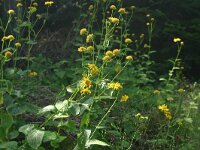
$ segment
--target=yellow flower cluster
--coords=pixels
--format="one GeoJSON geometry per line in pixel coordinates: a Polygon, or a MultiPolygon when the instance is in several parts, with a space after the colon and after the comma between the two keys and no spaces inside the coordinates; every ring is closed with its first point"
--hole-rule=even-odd
{"type": "Polygon", "coordinates": [[[181,39],[179,38],[175,38],[174,37],[173,42],[178,43],[176,42],[181,42],[181,39]]]}
{"type": "Polygon", "coordinates": [[[88,63],[88,68],[89,68],[92,75],[95,76],[99,74],[99,70],[97,66],[94,64],[92,64],[88,63]]]}
{"type": "Polygon", "coordinates": [[[91,90],[90,90],[92,86],[92,83],[89,78],[88,75],[84,74],[83,73],[83,77],[80,84],[81,92],[80,90],[81,95],[90,94],[91,94],[91,90]]]}
{"type": "Polygon", "coordinates": [[[15,44],[16,47],[21,47],[21,43],[18,42],[16,43],[15,44]]]}
{"type": "Polygon", "coordinates": [[[131,55],[127,56],[126,55],[126,60],[131,61],[133,61],[133,56],[129,56],[131,55]]]}
{"type": "Polygon", "coordinates": [[[11,15],[15,14],[15,11],[11,9],[9,11],[8,9],[8,14],[11,15]]]}
{"type": "Polygon", "coordinates": [[[88,34],[86,38],[86,43],[92,42],[94,38],[94,35],[92,34],[88,34]]]}
{"type": "Polygon", "coordinates": [[[122,14],[127,14],[126,9],[125,8],[121,8],[117,11],[122,14]]]}
{"type": "Polygon", "coordinates": [[[160,91],[159,90],[155,90],[154,89],[153,94],[158,95],[160,94],[160,91]]]}
{"type": "Polygon", "coordinates": [[[161,111],[164,112],[165,117],[169,119],[172,119],[172,116],[167,105],[163,104],[164,105],[161,105],[157,108],[161,111]]]}
{"type": "Polygon", "coordinates": [[[106,52],[104,58],[103,56],[103,61],[106,62],[108,62],[112,60],[112,57],[119,55],[120,51],[119,49],[114,49],[113,51],[109,50],[106,52]]]}
{"type": "Polygon", "coordinates": [[[3,41],[9,40],[12,41],[16,38],[12,35],[7,35],[9,36],[5,36],[2,38],[2,42],[3,41]]]}
{"type": "Polygon", "coordinates": [[[84,52],[88,51],[89,52],[94,51],[94,47],[92,46],[88,46],[87,48],[83,46],[82,46],[78,48],[78,52],[84,52]]]}
{"type": "Polygon", "coordinates": [[[86,28],[82,28],[80,31],[80,34],[81,36],[86,34],[87,33],[87,29],[86,28]]]}
{"type": "Polygon", "coordinates": [[[13,54],[12,52],[8,51],[6,51],[4,55],[6,58],[10,58],[13,54]]]}
{"type": "Polygon", "coordinates": [[[115,24],[119,24],[119,20],[120,21],[118,18],[112,17],[110,17],[108,18],[111,23],[115,24]]]}
{"type": "Polygon", "coordinates": [[[127,102],[129,98],[129,96],[125,95],[124,94],[121,98],[121,102],[127,102]]]}
{"type": "Polygon", "coordinates": [[[115,5],[111,5],[110,8],[112,10],[116,10],[116,6],[115,5]]]}
{"type": "Polygon", "coordinates": [[[31,72],[27,75],[30,77],[36,77],[38,75],[37,72],[31,72]]]}
{"type": "Polygon", "coordinates": [[[108,89],[119,90],[123,88],[121,84],[118,82],[111,82],[113,83],[108,83],[108,87],[107,85],[108,89]]]}
{"type": "Polygon", "coordinates": [[[55,3],[52,1],[46,1],[44,5],[48,6],[48,7],[53,5],[55,3]]]}
{"type": "Polygon", "coordinates": [[[128,38],[126,38],[125,40],[125,44],[126,42],[128,44],[133,42],[132,39],[128,38]]]}
{"type": "Polygon", "coordinates": [[[93,4],[92,6],[91,4],[88,9],[90,11],[92,11],[94,8],[93,4]]]}
{"type": "Polygon", "coordinates": [[[17,3],[17,7],[22,7],[23,6],[22,3],[17,3]]]}

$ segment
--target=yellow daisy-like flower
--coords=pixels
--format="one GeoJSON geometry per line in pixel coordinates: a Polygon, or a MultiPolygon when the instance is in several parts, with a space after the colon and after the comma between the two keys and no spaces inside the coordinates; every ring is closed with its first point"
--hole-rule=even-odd
{"type": "Polygon", "coordinates": [[[112,10],[116,10],[116,6],[115,5],[111,5],[110,8],[112,10]]]}
{"type": "Polygon", "coordinates": [[[161,105],[157,108],[163,112],[165,111],[169,111],[169,109],[167,105],[163,104],[164,105],[161,105]]]}
{"type": "Polygon", "coordinates": [[[92,42],[94,37],[94,35],[92,34],[88,34],[86,39],[86,43],[92,42]]]}
{"type": "Polygon", "coordinates": [[[94,64],[92,64],[88,63],[88,68],[89,68],[92,75],[95,76],[99,74],[99,70],[97,66],[94,64]]]}
{"type": "Polygon", "coordinates": [[[6,51],[4,55],[6,58],[10,58],[13,54],[12,52],[8,51],[7,52],[6,51]]]}
{"type": "Polygon", "coordinates": [[[126,9],[124,8],[120,8],[118,11],[119,13],[124,14],[126,13],[126,9]]]}
{"type": "Polygon", "coordinates": [[[85,52],[87,49],[83,46],[82,46],[78,48],[78,52],[85,52]]]}
{"type": "Polygon", "coordinates": [[[113,52],[109,50],[110,51],[107,51],[105,55],[111,57],[115,56],[114,55],[113,52]]]}
{"type": "Polygon", "coordinates": [[[174,43],[181,42],[181,39],[179,38],[174,38],[173,41],[174,43]]]}
{"type": "Polygon", "coordinates": [[[85,88],[80,91],[81,95],[91,94],[91,90],[89,88],[85,88]]]}
{"type": "Polygon", "coordinates": [[[106,55],[107,56],[104,56],[102,60],[105,62],[108,62],[112,60],[112,58],[111,57],[106,55]]]}
{"type": "Polygon", "coordinates": [[[23,6],[22,3],[17,3],[17,7],[22,7],[23,6]]]}
{"type": "Polygon", "coordinates": [[[172,120],[172,116],[170,112],[170,111],[164,111],[164,114],[166,118],[170,120],[171,118],[172,120]]]}
{"type": "Polygon", "coordinates": [[[144,34],[142,34],[141,33],[140,38],[144,38],[144,34]]]}
{"type": "Polygon", "coordinates": [[[126,56],[126,60],[131,61],[133,61],[133,56],[126,56]]]}
{"type": "Polygon", "coordinates": [[[159,95],[161,92],[158,90],[154,90],[153,92],[154,94],[159,95]]]}
{"type": "Polygon", "coordinates": [[[120,21],[118,18],[112,17],[110,17],[108,18],[110,22],[115,24],[119,24],[119,20],[120,21]]]}
{"type": "Polygon", "coordinates": [[[181,94],[185,92],[185,90],[181,88],[177,90],[179,91],[178,92],[181,94]]]}
{"type": "Polygon", "coordinates": [[[120,54],[120,50],[119,49],[115,49],[114,48],[113,53],[115,56],[120,54]]]}
{"type": "Polygon", "coordinates": [[[52,1],[47,1],[47,3],[46,1],[44,5],[48,6],[48,7],[53,5],[55,3],[52,1]]]}
{"type": "Polygon", "coordinates": [[[111,83],[108,83],[108,89],[119,90],[123,88],[121,84],[118,82],[113,83],[115,82],[111,83]]]}
{"type": "Polygon", "coordinates": [[[81,36],[86,34],[87,33],[87,29],[86,28],[82,28],[80,31],[80,34],[81,36]]]}
{"type": "Polygon", "coordinates": [[[125,40],[125,44],[126,42],[128,44],[133,42],[132,39],[128,38],[126,38],[125,40]]]}
{"type": "Polygon", "coordinates": [[[8,14],[11,15],[15,14],[15,11],[11,9],[9,11],[8,9],[8,14]]]}
{"type": "Polygon", "coordinates": [[[92,6],[91,4],[88,9],[90,11],[92,11],[94,8],[93,4],[92,6]]]}
{"type": "Polygon", "coordinates": [[[21,47],[21,43],[18,42],[16,43],[15,44],[16,47],[21,47]]]}
{"type": "Polygon", "coordinates": [[[30,77],[36,77],[38,75],[37,72],[31,72],[27,75],[30,77]]]}
{"type": "Polygon", "coordinates": [[[89,88],[89,90],[92,86],[92,83],[89,78],[88,75],[84,74],[83,73],[83,77],[80,84],[81,89],[89,88]]]}
{"type": "Polygon", "coordinates": [[[125,95],[124,94],[121,98],[121,102],[127,102],[129,98],[129,96],[125,95]]]}
{"type": "Polygon", "coordinates": [[[94,47],[92,46],[88,46],[87,49],[87,51],[94,51],[94,47]]]}

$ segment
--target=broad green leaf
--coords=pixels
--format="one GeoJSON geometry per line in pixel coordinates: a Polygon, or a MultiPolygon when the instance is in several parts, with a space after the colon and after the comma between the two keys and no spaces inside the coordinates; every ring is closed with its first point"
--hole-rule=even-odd
{"type": "Polygon", "coordinates": [[[42,114],[47,112],[54,111],[55,110],[55,106],[53,105],[49,105],[43,108],[39,111],[40,115],[42,112],[42,114]]]}
{"type": "Polygon", "coordinates": [[[49,131],[45,131],[43,139],[43,142],[46,142],[54,140],[57,138],[57,134],[54,132],[49,131]]]}
{"type": "Polygon", "coordinates": [[[19,129],[19,132],[21,132],[25,134],[26,136],[32,129],[33,131],[34,125],[32,124],[28,124],[23,126],[22,125],[19,129]]]}
{"type": "Polygon", "coordinates": [[[32,130],[28,133],[27,138],[28,143],[32,148],[37,149],[38,149],[38,148],[41,144],[43,139],[44,133],[44,131],[39,130],[35,129],[33,130],[32,130]]]}
{"type": "Polygon", "coordinates": [[[0,128],[0,140],[3,139],[7,138],[8,131],[11,127],[13,123],[13,118],[11,114],[5,113],[0,112],[0,123],[1,121],[0,128]]]}
{"type": "Polygon", "coordinates": [[[8,142],[4,142],[0,144],[0,149],[11,150],[16,150],[18,146],[18,143],[15,141],[10,141],[8,142]]]}

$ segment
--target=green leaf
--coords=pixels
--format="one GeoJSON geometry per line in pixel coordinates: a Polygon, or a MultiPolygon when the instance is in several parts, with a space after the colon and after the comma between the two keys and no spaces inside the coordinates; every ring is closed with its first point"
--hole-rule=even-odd
{"type": "Polygon", "coordinates": [[[39,149],[37,148],[41,145],[43,138],[45,132],[40,130],[35,129],[33,130],[32,131],[28,133],[27,138],[27,140],[30,146],[35,149],[39,149]]]}
{"type": "Polygon", "coordinates": [[[26,136],[32,129],[33,131],[34,125],[32,124],[28,124],[23,126],[22,125],[19,129],[19,132],[21,132],[25,134],[26,136]]]}
{"type": "Polygon", "coordinates": [[[15,141],[10,141],[8,142],[4,142],[0,144],[0,149],[11,150],[16,150],[18,146],[18,143],[15,141]]]}
{"type": "Polygon", "coordinates": [[[55,140],[57,138],[57,134],[54,132],[49,131],[45,131],[43,139],[43,142],[46,142],[55,140]]]}
{"type": "Polygon", "coordinates": [[[47,112],[54,111],[55,110],[55,106],[51,105],[49,105],[43,108],[38,112],[41,114],[43,114],[47,112]]]}
{"type": "Polygon", "coordinates": [[[11,127],[13,123],[13,119],[12,115],[7,113],[2,113],[1,111],[0,123],[1,121],[0,128],[0,140],[7,138],[7,136],[8,132],[11,127]]]}
{"type": "Polygon", "coordinates": [[[95,145],[106,146],[111,146],[105,142],[99,140],[93,139],[91,140],[90,140],[86,142],[86,146],[87,148],[91,146],[91,145],[95,145]]]}

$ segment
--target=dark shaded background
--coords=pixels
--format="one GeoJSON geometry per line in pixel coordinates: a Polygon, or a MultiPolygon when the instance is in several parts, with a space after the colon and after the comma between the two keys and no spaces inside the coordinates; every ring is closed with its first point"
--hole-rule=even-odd
{"type": "MultiPolygon", "coordinates": [[[[153,39],[153,49],[158,52],[152,56],[157,64],[156,68],[156,72],[160,74],[167,73],[170,66],[168,59],[176,57],[176,48],[171,40],[175,37],[180,37],[184,41],[185,45],[181,55],[182,60],[182,64],[184,68],[184,74],[188,79],[195,80],[200,80],[200,51],[199,47],[200,43],[200,0],[124,0],[124,6],[129,7],[133,5],[136,6],[136,14],[130,26],[132,31],[137,34],[143,33],[146,27],[146,14],[150,14],[156,19],[156,24],[153,39]]],[[[55,2],[57,4],[50,9],[50,14],[48,22],[46,29],[52,33],[57,32],[56,38],[61,39],[65,44],[64,48],[62,45],[58,46],[57,53],[60,49],[67,48],[66,43],[71,38],[74,36],[71,33],[69,39],[69,32],[71,32],[74,20],[76,20],[79,16],[79,8],[80,4],[86,2],[90,5],[90,0],[60,0],[55,2]],[[60,30],[61,32],[56,31],[60,30]]],[[[14,7],[14,5],[7,2],[8,7],[14,7]]],[[[1,13],[1,17],[3,19],[5,14],[1,13]]],[[[60,55],[66,52],[61,50],[60,55]]],[[[44,3],[44,1],[40,1],[39,3],[44,3]]],[[[46,30],[45,32],[42,34],[46,34],[46,30]]],[[[14,1],[9,2],[13,3],[14,1]]]]}

